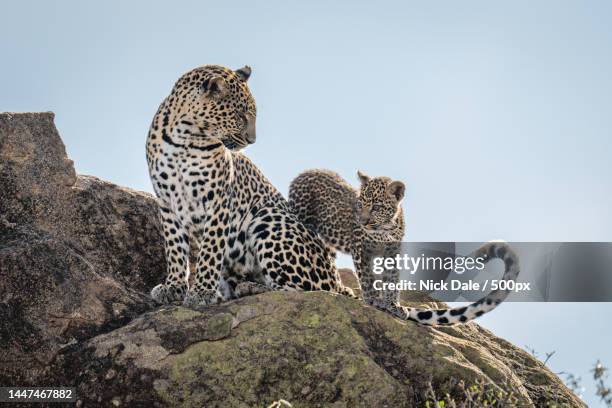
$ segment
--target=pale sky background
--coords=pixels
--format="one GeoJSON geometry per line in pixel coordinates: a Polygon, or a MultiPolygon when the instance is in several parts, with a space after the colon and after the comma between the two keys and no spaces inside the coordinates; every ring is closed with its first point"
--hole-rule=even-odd
{"type": "MultiPolygon", "coordinates": [[[[514,241],[612,241],[612,150],[612,1],[466,1],[462,2],[252,1],[135,2],[3,1],[0,20],[0,111],[55,111],[57,125],[79,173],[92,174],[125,186],[152,192],[145,163],[144,144],[148,126],[157,107],[181,74],[198,65],[215,63],[237,68],[249,63],[254,69],[249,83],[258,103],[258,142],[245,151],[284,194],[291,179],[305,168],[322,167],[334,169],[353,182],[358,168],[374,175],[389,175],[407,183],[406,204],[407,239],[414,241],[482,241],[499,238],[514,241]]],[[[588,371],[597,358],[612,366],[610,315],[612,304],[513,304],[505,304],[479,322],[519,346],[530,345],[541,352],[557,350],[549,365],[556,371],[571,371],[584,377],[587,397],[594,393],[588,371]]],[[[588,404],[599,406],[592,397],[588,404]]]]}

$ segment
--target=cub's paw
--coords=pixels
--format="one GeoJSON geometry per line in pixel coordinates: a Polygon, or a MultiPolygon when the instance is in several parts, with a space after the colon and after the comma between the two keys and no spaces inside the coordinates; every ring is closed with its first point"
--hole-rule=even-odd
{"type": "Polygon", "coordinates": [[[393,303],[383,299],[377,298],[369,298],[364,300],[366,304],[368,304],[380,310],[385,311],[394,316],[403,320],[407,320],[409,316],[408,309],[398,304],[393,303]]]}
{"type": "Polygon", "coordinates": [[[151,290],[150,294],[152,299],[159,303],[163,304],[167,304],[183,300],[187,292],[187,286],[173,286],[165,284],[161,284],[156,286],[151,290]]]}
{"type": "Polygon", "coordinates": [[[201,290],[191,289],[187,293],[183,302],[183,306],[189,307],[210,305],[219,303],[223,301],[223,297],[219,291],[213,290],[207,290],[199,289],[201,290]]]}

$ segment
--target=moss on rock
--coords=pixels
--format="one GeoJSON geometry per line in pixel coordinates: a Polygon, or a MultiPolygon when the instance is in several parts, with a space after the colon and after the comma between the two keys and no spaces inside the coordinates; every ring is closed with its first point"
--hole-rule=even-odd
{"type": "MultiPolygon", "coordinates": [[[[460,384],[481,384],[492,389],[510,390],[528,406],[537,406],[542,396],[572,406],[581,406],[580,402],[554,375],[527,353],[503,341],[503,348],[493,335],[473,323],[462,327],[439,330],[397,320],[356,300],[321,292],[305,293],[273,292],[245,298],[222,305],[192,310],[181,307],[165,307],[146,314],[123,327],[92,339],[81,349],[71,350],[63,355],[64,360],[89,349],[91,360],[112,354],[116,371],[144,369],[151,378],[150,401],[164,406],[223,407],[262,407],[280,399],[290,401],[294,407],[411,407],[424,405],[430,385],[440,395],[449,394],[460,401],[463,394],[460,384]],[[147,348],[166,349],[154,362],[147,348]],[[117,350],[118,343],[125,345],[123,349],[117,350]]],[[[102,365],[92,363],[74,383],[95,387],[97,379],[103,375],[94,368],[102,365]]],[[[98,386],[113,389],[111,378],[98,386]]],[[[128,397],[118,392],[107,393],[123,399],[128,397]]],[[[101,394],[89,389],[79,395],[101,394]]]]}

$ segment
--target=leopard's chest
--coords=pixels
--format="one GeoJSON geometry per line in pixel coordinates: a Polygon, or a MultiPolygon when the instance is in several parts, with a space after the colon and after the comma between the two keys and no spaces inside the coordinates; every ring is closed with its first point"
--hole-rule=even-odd
{"type": "Polygon", "coordinates": [[[154,181],[157,185],[156,191],[165,204],[176,214],[184,225],[198,225],[209,215],[214,213],[221,203],[226,193],[228,182],[231,182],[229,175],[228,163],[221,157],[200,156],[195,152],[178,150],[168,154],[156,163],[156,171],[154,177],[154,181]]]}
{"type": "Polygon", "coordinates": [[[394,231],[378,230],[367,230],[360,226],[361,232],[359,235],[358,234],[360,243],[369,242],[390,242],[397,241],[401,240],[401,237],[397,237],[394,231]]]}

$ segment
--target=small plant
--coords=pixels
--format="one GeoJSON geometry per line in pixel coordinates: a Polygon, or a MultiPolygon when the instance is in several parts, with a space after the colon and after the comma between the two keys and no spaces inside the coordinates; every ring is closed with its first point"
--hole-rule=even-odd
{"type": "Polygon", "coordinates": [[[531,347],[527,345],[526,344],[525,349],[529,352],[536,358],[541,360],[544,365],[546,365],[551,358],[555,355],[556,351],[546,352],[545,351],[545,355],[544,359],[540,359],[539,354],[536,350],[531,347]]]}
{"type": "Polygon", "coordinates": [[[608,377],[608,368],[606,367],[598,360],[594,367],[591,371],[593,373],[593,377],[596,383],[596,395],[600,397],[601,400],[608,408],[612,407],[612,389],[605,382],[608,377]]]}
{"type": "MultiPolygon", "coordinates": [[[[607,408],[612,408],[612,390],[610,386],[605,383],[608,378],[608,373],[609,369],[606,367],[598,360],[591,371],[593,374],[593,378],[596,386],[595,395],[599,397],[601,402],[603,402],[607,408]]],[[[583,398],[583,393],[585,389],[582,385],[582,381],[580,377],[577,377],[571,373],[562,372],[558,374],[564,374],[566,378],[565,383],[578,397],[583,398]]]]}
{"type": "Polygon", "coordinates": [[[488,386],[479,381],[467,387],[462,380],[457,385],[460,395],[454,398],[448,393],[441,397],[437,395],[431,383],[428,383],[427,395],[427,399],[425,403],[425,408],[471,408],[484,407],[501,408],[521,406],[520,401],[512,392],[507,392],[494,387],[488,386]]]}
{"type": "Polygon", "coordinates": [[[565,374],[566,378],[565,382],[568,387],[580,398],[581,398],[582,400],[585,389],[582,385],[582,381],[581,377],[578,377],[571,373],[563,373],[561,374],[565,374]]]}

